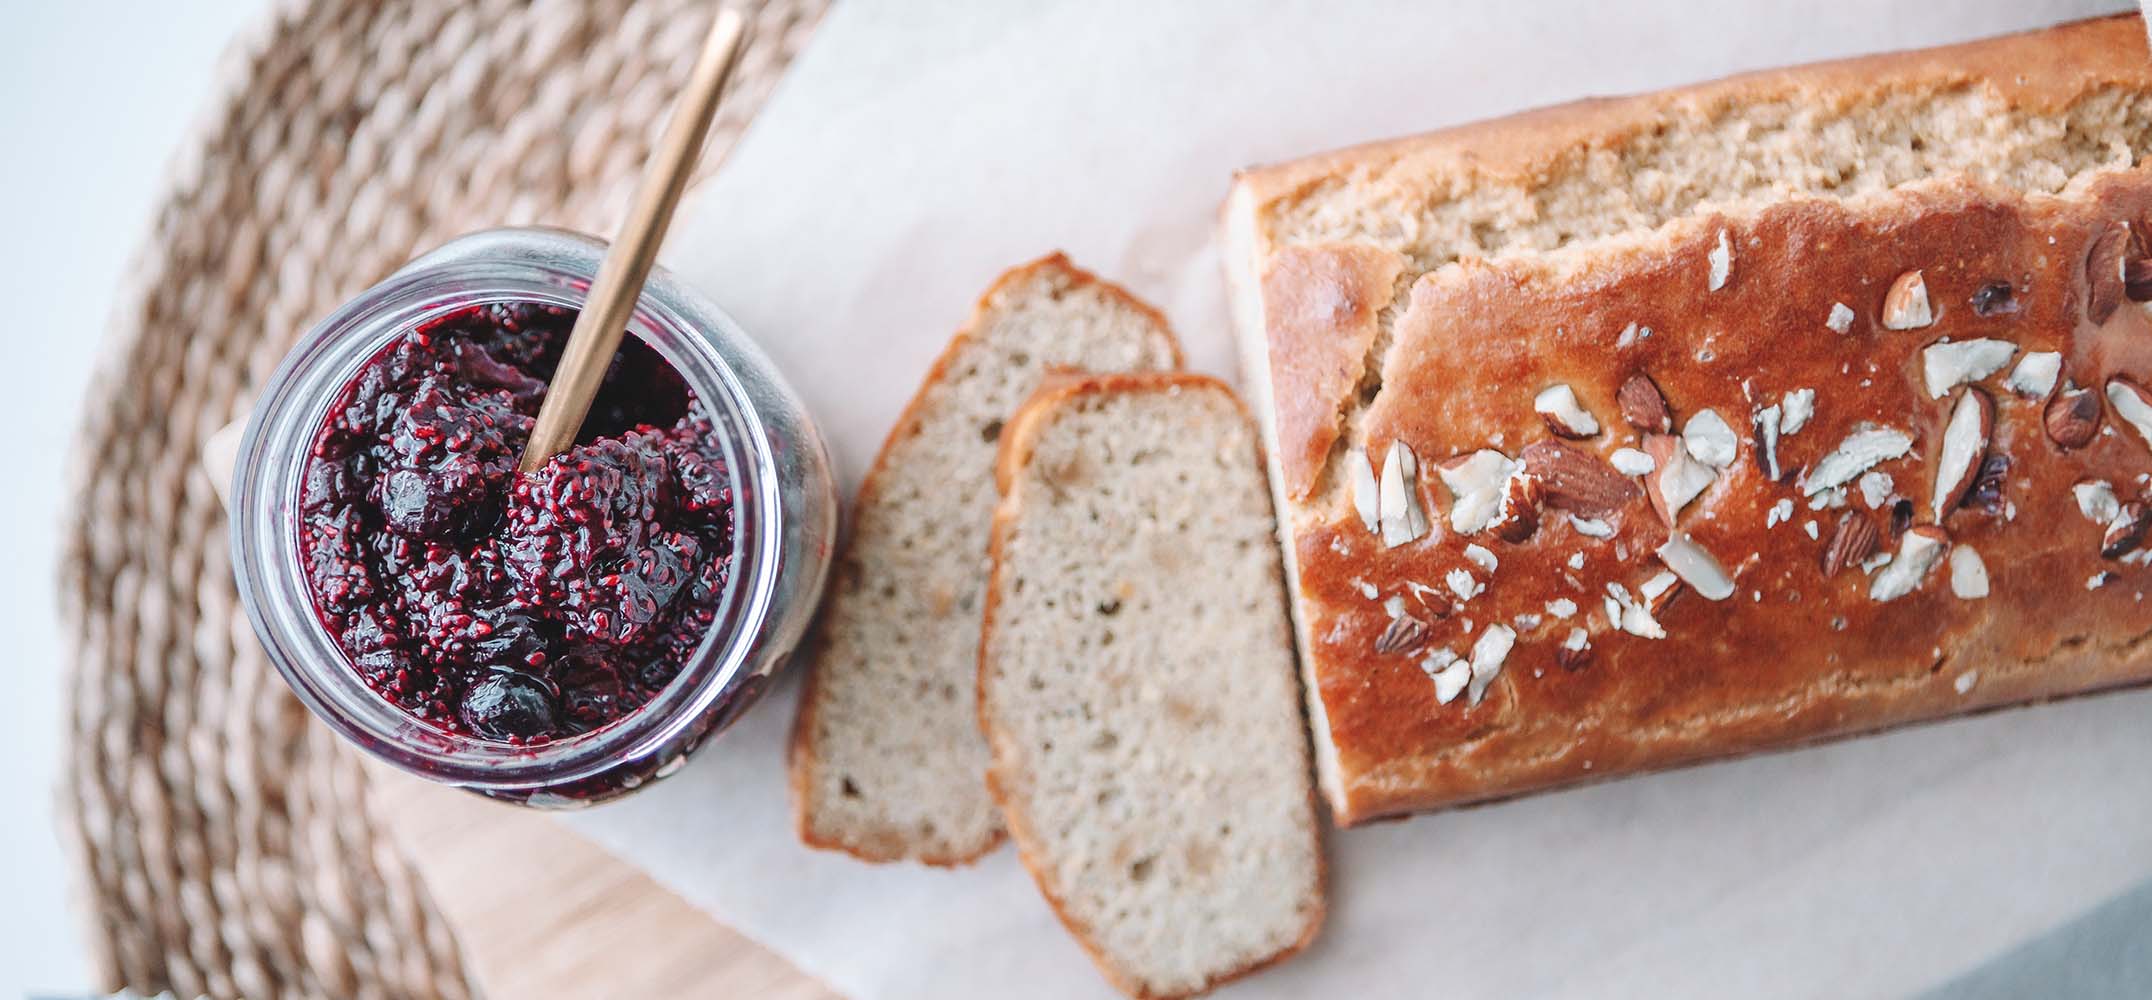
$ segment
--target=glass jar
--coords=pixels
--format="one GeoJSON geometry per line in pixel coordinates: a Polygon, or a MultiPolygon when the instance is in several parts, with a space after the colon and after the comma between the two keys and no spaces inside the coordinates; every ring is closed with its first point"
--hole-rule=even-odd
{"type": "Polygon", "coordinates": [[[297,344],[265,387],[246,428],[233,479],[231,527],[235,573],[249,616],[272,661],[306,705],[340,735],[402,770],[496,798],[547,807],[575,807],[621,794],[677,769],[695,749],[753,704],[797,644],[820,595],[832,551],[837,506],[826,451],[803,404],[766,357],[730,318],[659,268],[652,272],[628,328],[678,370],[724,443],[735,501],[732,571],[717,604],[715,624],[672,681],[645,704],[601,729],[549,743],[519,746],[448,732],[407,713],[369,687],[317,613],[301,563],[299,497],[311,445],[344,387],[398,335],[436,316],[495,301],[529,301],[580,308],[606,247],[593,238],[551,229],[501,229],[462,237],[418,259],[328,316],[297,344]]]}

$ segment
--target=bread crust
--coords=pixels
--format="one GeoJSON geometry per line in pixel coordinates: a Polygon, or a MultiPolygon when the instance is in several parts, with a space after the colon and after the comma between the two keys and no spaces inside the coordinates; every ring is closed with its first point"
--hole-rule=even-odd
{"type": "MultiPolygon", "coordinates": [[[[1864,423],[1911,434],[1909,454],[1880,464],[1924,524],[1948,403],[1923,389],[1922,352],[1941,338],[2009,340],[2018,353],[2060,351],[2064,376],[2096,390],[2118,375],[2152,385],[2152,317],[2128,301],[2102,326],[2087,318],[2086,256],[2110,223],[2152,225],[2152,169],[2135,165],[2056,195],[2030,194],[1944,177],[1847,199],[1805,198],[1680,218],[1655,231],[1545,253],[1449,263],[1417,278],[1397,303],[1389,342],[1370,356],[1380,391],[1331,428],[1339,444],[1292,468],[1285,415],[1345,405],[1269,368],[1281,445],[1276,460],[1301,638],[1337,761],[1330,805],[1342,824],[1796,745],[1992,708],[2152,681],[2148,568],[2100,556],[2101,529],[2078,512],[2072,484],[2106,479],[2125,502],[2143,492],[2152,450],[2106,407],[2106,432],[2078,451],[2057,447],[2043,431],[2044,398],[2024,399],[2000,386],[2010,366],[1975,383],[1997,403],[1990,453],[2011,461],[1998,504],[1961,506],[1941,520],[1953,543],[1977,550],[1993,583],[1985,599],[1958,599],[1940,565],[1912,595],[1879,603],[1858,568],[1824,577],[1820,558],[1842,509],[1811,510],[1799,478],[1864,423]],[[1708,407],[1736,429],[1740,455],[1678,519],[1679,530],[1713,553],[1738,584],[1730,601],[1709,602],[1689,588],[1656,615],[1666,639],[1619,633],[1600,612],[1609,582],[1632,590],[1663,567],[1652,554],[1670,533],[1648,503],[1633,500],[1606,515],[1613,537],[1586,537],[1555,511],[1521,544],[1441,525],[1450,500],[1431,470],[1449,457],[1491,447],[1509,454],[1553,436],[1532,405],[1538,389],[1567,384],[1604,429],[1576,445],[1602,457],[1643,442],[1623,421],[1615,396],[1638,373],[1659,384],[1679,424],[1708,407]],[[1389,549],[1360,522],[1336,457],[1357,448],[1378,463],[1392,441],[1404,441],[1420,459],[1419,497],[1438,527],[1426,537],[1389,549]],[[1515,625],[1519,640],[1482,702],[1439,704],[1418,660],[1435,647],[1463,654],[1489,622],[1515,625]],[[1750,418],[1800,388],[1815,391],[1814,419],[1777,445],[1780,478],[1771,478],[1750,418]],[[1416,586],[1435,593],[1425,646],[1378,654],[1389,597],[1416,601],[1416,586]],[[1886,329],[1883,302],[1895,278],[1920,269],[1938,318],[1917,329],[1886,329]],[[1500,558],[1476,596],[1450,601],[1445,574],[1472,567],[1464,546],[1480,544],[1500,558]],[[2009,284],[2013,309],[1982,316],[1971,300],[1993,282],[2009,284]],[[1559,662],[1561,640],[1585,626],[1593,649],[1580,669],[1559,662]],[[1825,325],[1837,303],[1855,314],[1846,334],[1825,325]],[[1712,258],[1731,251],[1723,287],[1711,288],[1712,258]],[[1579,606],[1567,621],[1546,610],[1562,598],[1579,606]]],[[[1276,206],[1327,185],[1360,185],[1375,199],[1442,199],[1478,183],[1530,183],[1575,149],[1619,147],[1675,110],[1789,101],[1825,108],[1884,92],[1984,87],[2014,108],[2049,114],[2104,90],[2152,91],[2143,24],[2128,15],[1964,45],[1753,74],[1665,93],[1576,104],[1241,174],[1233,211],[1254,211],[1257,262],[1288,258],[1269,238],[1276,206]]],[[[1265,304],[1334,294],[1391,262],[1356,246],[1355,272],[1260,271],[1265,304]]],[[[1849,506],[1891,538],[1890,506],[1872,511],[1854,488],[1849,506]]],[[[1291,251],[1343,259],[1333,246],[1291,251]]],[[[1282,344],[1273,320],[1261,342],[1282,344]]]]}
{"type": "Polygon", "coordinates": [[[816,826],[811,793],[819,762],[812,745],[819,712],[819,663],[823,650],[825,624],[832,619],[849,571],[843,552],[850,546],[852,514],[879,498],[879,481],[894,446],[922,416],[922,410],[933,388],[949,378],[953,362],[986,322],[995,300],[1046,271],[1062,274],[1072,288],[1094,289],[1149,317],[1164,334],[1175,369],[1184,363],[1182,348],[1162,313],[1122,288],[1074,264],[1061,250],[1003,272],[977,299],[967,319],[947,343],[885,437],[847,513],[826,601],[802,646],[800,668],[805,677],[787,747],[787,766],[795,826],[801,841],[813,848],[841,851],[868,862],[916,861],[936,868],[968,865],[998,847],[1006,835],[1004,830],[969,852],[936,852],[896,834],[848,836],[816,826]]]}
{"type": "MultiPolygon", "coordinates": [[[[1228,983],[1260,972],[1299,954],[1314,940],[1327,916],[1328,867],[1319,822],[1313,828],[1317,902],[1302,933],[1290,944],[1276,953],[1214,977],[1198,987],[1181,993],[1155,993],[1112,963],[1096,941],[1092,929],[1070,912],[1052,877],[1050,862],[1041,856],[1044,839],[1029,824],[1027,814],[1011,805],[1015,794],[1001,773],[1008,755],[1006,736],[989,710],[990,673],[986,657],[999,606],[1006,536],[1017,515],[1011,484],[1031,459],[1039,435],[1064,408],[1082,397],[1132,392],[1160,392],[1178,389],[1220,392],[1233,402],[1242,420],[1254,423],[1252,414],[1232,389],[1210,375],[1175,371],[1059,375],[1044,381],[1010,421],[1002,437],[996,465],[996,484],[1003,497],[994,514],[990,545],[990,581],[987,587],[980,647],[978,721],[993,756],[986,783],[1017,846],[1019,858],[1057,918],[1113,986],[1135,1000],[1178,1000],[1206,993],[1228,983]]],[[[1311,785],[1311,816],[1317,812],[1311,785]]]]}

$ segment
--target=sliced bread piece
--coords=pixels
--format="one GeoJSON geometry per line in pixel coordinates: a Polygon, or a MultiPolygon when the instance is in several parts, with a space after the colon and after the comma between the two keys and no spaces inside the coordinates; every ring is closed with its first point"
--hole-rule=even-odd
{"type": "Polygon", "coordinates": [[[993,754],[987,780],[1028,869],[1065,924],[1115,985],[1134,997],[1185,997],[1291,956],[1313,939],[1325,912],[1324,875],[1310,764],[1273,518],[1252,420],[1227,388],[1211,378],[1187,374],[1122,374],[1053,380],[1019,412],[1005,435],[996,476],[1004,495],[994,517],[994,561],[979,659],[979,722],[993,754]]]}
{"type": "Polygon", "coordinates": [[[897,422],[863,483],[806,663],[807,679],[792,739],[790,765],[797,822],[803,841],[876,861],[907,859],[943,865],[967,862],[990,850],[1002,837],[1000,821],[982,781],[987,756],[975,722],[975,679],[997,440],[1005,421],[1048,371],[1165,369],[1179,366],[1179,348],[1160,313],[1056,254],[1007,272],[988,290],[897,422]]]}

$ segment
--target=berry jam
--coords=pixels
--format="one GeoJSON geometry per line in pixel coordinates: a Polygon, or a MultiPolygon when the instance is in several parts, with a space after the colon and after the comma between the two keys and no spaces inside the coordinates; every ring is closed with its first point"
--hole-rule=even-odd
{"type": "Polygon", "coordinates": [[[452,733],[522,745],[552,742],[595,730],[636,711],[676,676],[707,634],[732,564],[733,498],[720,442],[679,373],[639,339],[625,337],[573,448],[528,475],[517,474],[518,458],[576,315],[572,309],[539,303],[503,302],[461,309],[406,331],[367,364],[336,401],[313,443],[302,486],[300,554],[316,612],[370,688],[406,712],[452,733]]]}

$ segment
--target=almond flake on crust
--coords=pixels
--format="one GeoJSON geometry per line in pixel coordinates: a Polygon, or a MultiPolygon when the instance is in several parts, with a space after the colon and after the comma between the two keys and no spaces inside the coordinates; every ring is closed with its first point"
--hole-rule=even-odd
{"type": "Polygon", "coordinates": [[[1378,482],[1365,452],[1356,448],[1347,452],[1345,457],[1346,467],[1351,484],[1355,509],[1368,531],[1379,534],[1381,530],[1378,482]]]}
{"type": "Polygon", "coordinates": [[[1606,600],[1610,622],[1620,630],[1643,638],[1662,639],[1666,637],[1666,633],[1652,614],[1647,602],[1637,601],[1625,587],[1616,582],[1609,582],[1606,586],[1608,596],[1606,600]]]}
{"type": "Polygon", "coordinates": [[[1445,583],[1461,602],[1468,602],[1484,590],[1484,586],[1468,570],[1457,568],[1446,572],[1445,583]]]}
{"type": "Polygon", "coordinates": [[[1954,595],[1964,600],[1975,600],[1987,597],[1990,591],[1989,577],[1984,562],[1974,548],[1964,545],[1953,546],[1948,558],[1951,588],[1954,595]]]}
{"type": "MultiPolygon", "coordinates": [[[[1612,537],[1616,531],[1610,523],[1602,519],[1582,518],[1571,514],[1569,523],[1578,533],[1592,538],[1603,539],[1612,537]]],[[[1578,553],[1574,558],[1581,563],[1582,554],[1578,553]]]]}
{"type": "Polygon", "coordinates": [[[1453,501],[1450,514],[1451,528],[1461,534],[1470,534],[1483,530],[1495,522],[1501,512],[1509,478],[1519,471],[1520,465],[1500,452],[1487,448],[1448,461],[1437,467],[1438,476],[1452,494],[1453,501]]]}
{"type": "Polygon", "coordinates": [[[1755,410],[1751,420],[1761,445],[1766,477],[1775,482],[1781,477],[1777,454],[1783,416],[1782,408],[1778,403],[1755,410]]]}
{"type": "Polygon", "coordinates": [[[2002,383],[2005,388],[2023,397],[2036,399],[2048,397],[2059,380],[2062,358],[2061,352],[2030,352],[2023,356],[2002,383]]]}
{"type": "Polygon", "coordinates": [[[1771,528],[1780,523],[1790,522],[1793,516],[1795,506],[1793,501],[1789,498],[1782,498],[1771,506],[1767,512],[1766,527],[1771,528]]]}
{"type": "Polygon", "coordinates": [[[1708,255],[1709,273],[1708,290],[1715,291],[1722,289],[1729,278],[1732,259],[1732,249],[1728,232],[1722,228],[1718,233],[1716,243],[1708,255]]]}
{"type": "Polygon", "coordinates": [[[1419,499],[1416,455],[1400,440],[1393,440],[1381,475],[1379,495],[1379,518],[1383,543],[1386,548],[1393,548],[1410,542],[1426,534],[1430,525],[1419,499]]]}
{"type": "Polygon", "coordinates": [[[1732,463],[1738,454],[1738,439],[1731,426],[1712,409],[1703,409],[1692,415],[1683,427],[1682,438],[1688,453],[1697,460],[1714,468],[1723,468],[1732,463]]]}
{"type": "Polygon", "coordinates": [[[1672,572],[1704,598],[1714,601],[1721,601],[1734,594],[1735,586],[1731,577],[1711,553],[1684,535],[1675,532],[1658,548],[1657,554],[1672,572]]]}
{"type": "Polygon", "coordinates": [[[1889,473],[1879,470],[1871,470],[1861,476],[1856,485],[1863,501],[1869,509],[1879,509],[1891,500],[1895,486],[1894,479],[1889,473]]]}
{"type": "Polygon", "coordinates": [[[1481,701],[1487,688],[1500,672],[1508,654],[1514,646],[1516,634],[1510,627],[1498,624],[1489,624],[1472,647],[1470,658],[1470,678],[1469,701],[1475,705],[1481,701]]]}
{"type": "Polygon", "coordinates": [[[1816,394],[1814,388],[1799,388],[1785,394],[1780,404],[1783,412],[1780,429],[1782,435],[1792,435],[1804,428],[1813,415],[1816,394]]]}
{"type": "Polygon", "coordinates": [[[1534,397],[1533,406],[1552,432],[1562,437],[1577,439],[1592,437],[1601,432],[1600,424],[1592,414],[1584,408],[1569,385],[1557,383],[1541,391],[1534,397]]]}
{"type": "Polygon", "coordinates": [[[2006,341],[1986,338],[1964,341],[1940,341],[1925,348],[1922,353],[1923,384],[1932,399],[1941,399],[1957,386],[1986,378],[2007,365],[2017,351],[2016,345],[2006,341]]]}
{"type": "Polygon", "coordinates": [[[2120,503],[2111,485],[2106,480],[2087,480],[2072,485],[2073,495],[2080,511],[2086,518],[2103,527],[2112,522],[2120,512],[2120,503]]]}
{"type": "Polygon", "coordinates": [[[1467,560],[1478,566],[1484,571],[1491,574],[1498,568],[1499,561],[1496,555],[1490,550],[1475,543],[1465,545],[1463,553],[1467,560]]]}
{"type": "Polygon", "coordinates": [[[1856,316],[1853,310],[1842,302],[1834,302],[1825,321],[1826,327],[1836,333],[1845,334],[1849,332],[1856,316]]]}
{"type": "Polygon", "coordinates": [[[1445,648],[1438,648],[1430,653],[1420,664],[1421,668],[1434,683],[1438,704],[1447,705],[1465,690],[1471,678],[1471,670],[1469,662],[1460,658],[1452,651],[1445,648]]]}
{"type": "Polygon", "coordinates": [[[2109,380],[2106,387],[2107,398],[2117,414],[2136,431],[2141,441],[2152,446],[2152,393],[2126,378],[2118,376],[2109,380]]]}
{"type": "Polygon", "coordinates": [[[1547,603],[1546,612],[1556,618],[1564,620],[1571,618],[1576,614],[1578,607],[1574,601],[1568,598],[1559,598],[1547,603]]]}
{"type": "Polygon", "coordinates": [[[1901,537],[1897,554],[1871,579],[1870,598],[1879,602],[1890,602],[1918,590],[1927,578],[1930,570],[1943,555],[1949,544],[1947,536],[1934,526],[1924,525],[1908,531],[1901,537]]]}
{"type": "Polygon", "coordinates": [[[1618,471],[1626,475],[1638,477],[1650,474],[1657,466],[1656,461],[1648,454],[1636,448],[1624,447],[1615,450],[1610,457],[1610,464],[1618,471]]]}
{"type": "Polygon", "coordinates": [[[1901,458],[1911,450],[1912,436],[1896,429],[1863,424],[1848,435],[1835,450],[1811,466],[1801,480],[1803,495],[1813,496],[1846,484],[1881,462],[1901,458]]]}
{"type": "Polygon", "coordinates": [[[1891,330],[1906,330],[1928,326],[1936,320],[1921,270],[1912,270],[1902,274],[1895,280],[1886,293],[1881,317],[1883,326],[1891,330]]]}

